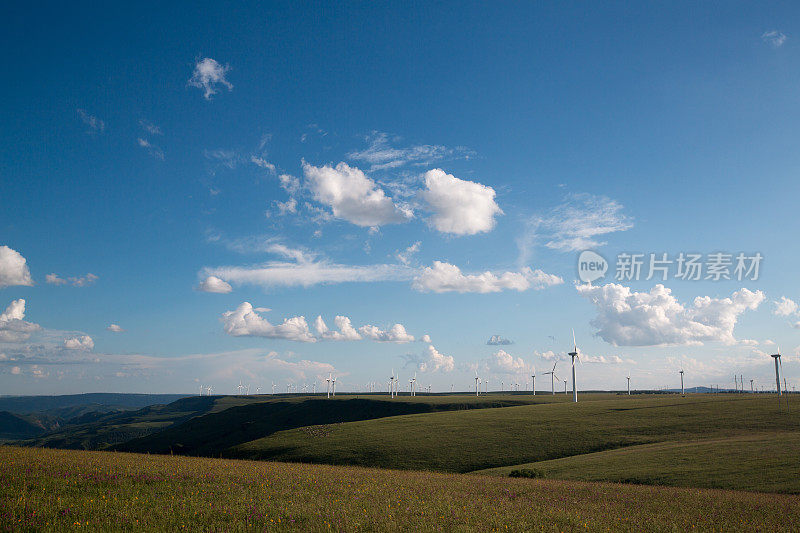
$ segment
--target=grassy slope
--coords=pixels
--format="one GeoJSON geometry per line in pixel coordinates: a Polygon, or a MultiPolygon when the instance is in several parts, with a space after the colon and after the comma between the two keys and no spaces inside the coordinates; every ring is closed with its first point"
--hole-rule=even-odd
{"type": "Polygon", "coordinates": [[[0,447],[0,531],[58,531],[78,529],[93,531],[173,531],[183,529],[197,531],[293,530],[312,531],[395,531],[401,529],[416,531],[532,530],[549,531],[731,531],[740,530],[789,531],[800,522],[800,498],[793,496],[705,490],[503,478],[386,470],[112,453],[0,447]]]}
{"type": "Polygon", "coordinates": [[[800,431],[776,433],[763,433],[718,439],[675,441],[644,445],[534,463],[476,471],[480,475],[507,476],[511,471],[524,468],[534,470],[546,478],[570,480],[597,481],[712,488],[726,488],[735,487],[740,490],[789,493],[800,494],[797,469],[800,464],[800,431]]]}
{"type": "MultiPolygon", "coordinates": [[[[789,414],[777,414],[774,398],[767,395],[699,395],[693,396],[641,397],[528,406],[404,416],[342,424],[330,429],[322,436],[313,436],[302,430],[285,431],[232,448],[229,455],[241,458],[279,460],[461,472],[549,460],[634,445],[683,439],[735,437],[754,432],[780,432],[800,429],[800,408],[789,414]]],[[[797,465],[787,457],[783,461],[792,468],[797,465]]],[[[757,463],[752,463],[751,469],[759,468],[757,463]]],[[[800,487],[800,478],[793,486],[800,487]]]]}
{"type": "Polygon", "coordinates": [[[175,424],[179,424],[195,416],[208,412],[214,408],[217,397],[201,396],[183,398],[167,405],[149,406],[136,411],[128,411],[100,416],[87,423],[66,426],[35,441],[28,443],[36,446],[81,449],[100,449],[109,445],[125,441],[161,430],[175,424]]]}
{"type": "Polygon", "coordinates": [[[229,397],[219,400],[211,411],[159,432],[116,445],[112,448],[119,451],[155,453],[178,453],[184,455],[216,456],[233,446],[272,434],[280,430],[394,416],[413,413],[510,406],[523,404],[532,400],[524,399],[489,397],[480,398],[470,397],[420,397],[391,400],[387,397],[373,396],[361,397],[343,396],[332,400],[305,397],[277,398],[264,397],[260,402],[242,402],[252,397],[229,397]]]}

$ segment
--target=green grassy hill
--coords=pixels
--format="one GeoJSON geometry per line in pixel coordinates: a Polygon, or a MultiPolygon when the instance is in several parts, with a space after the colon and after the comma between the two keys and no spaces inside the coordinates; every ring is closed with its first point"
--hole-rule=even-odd
{"type": "Polygon", "coordinates": [[[312,435],[326,433],[328,425],[354,421],[376,419],[414,413],[425,413],[482,408],[499,408],[526,404],[532,400],[489,396],[481,397],[417,397],[392,400],[375,396],[359,398],[344,395],[335,399],[300,397],[274,399],[262,396],[260,402],[244,396],[250,402],[242,404],[242,397],[225,400],[225,409],[218,402],[212,411],[154,434],[124,442],[113,447],[117,451],[215,456],[226,453],[231,447],[287,429],[302,428],[304,434],[312,435]]]}
{"type": "Polygon", "coordinates": [[[795,496],[712,490],[487,477],[482,476],[275,463],[118,453],[0,447],[0,530],[48,532],[71,530],[102,531],[359,531],[634,531],[638,532],[695,531],[793,531],[800,522],[800,498],[795,496]]]}
{"type": "Polygon", "coordinates": [[[129,440],[163,430],[173,425],[182,423],[196,416],[209,412],[215,408],[218,397],[210,396],[196,396],[181,399],[166,405],[155,405],[132,411],[115,412],[107,414],[100,413],[86,414],[76,419],[77,423],[67,425],[36,440],[24,443],[35,446],[74,449],[101,449],[117,443],[125,442],[129,440]]]}
{"type": "Polygon", "coordinates": [[[672,441],[636,446],[546,461],[475,471],[474,474],[502,476],[517,475],[557,479],[713,488],[726,488],[735,487],[740,490],[799,494],[800,488],[797,477],[800,470],[800,431],[760,433],[731,437],[672,441]]]}
{"type": "MultiPolygon", "coordinates": [[[[585,454],[632,447],[626,461],[644,464],[639,480],[708,487],[707,471],[700,469],[691,476],[676,481],[680,474],[657,476],[664,464],[652,463],[659,453],[637,454],[643,444],[690,440],[723,439],[758,434],[769,441],[772,435],[784,435],[787,440],[800,428],[800,409],[778,413],[775,398],[767,395],[700,395],[683,397],[665,396],[602,399],[577,403],[554,403],[493,409],[408,415],[335,425],[316,435],[302,429],[284,431],[230,448],[227,456],[239,458],[462,472],[520,465],[565,458],[577,459],[585,454]]],[[[776,489],[756,482],[767,449],[752,445],[750,461],[739,461],[740,457],[721,455],[717,460],[742,477],[751,476],[747,486],[757,490],[776,489]]],[[[788,450],[777,458],[775,468],[797,471],[798,457],[788,450]]],[[[800,476],[779,486],[777,491],[800,492],[800,476]]],[[[591,472],[565,466],[575,479],[593,479],[591,472]]],[[[740,487],[739,478],[718,478],[719,486],[740,487]]],[[[619,480],[636,476],[621,473],[619,480]]],[[[560,477],[554,469],[552,477],[560,477]]]]}

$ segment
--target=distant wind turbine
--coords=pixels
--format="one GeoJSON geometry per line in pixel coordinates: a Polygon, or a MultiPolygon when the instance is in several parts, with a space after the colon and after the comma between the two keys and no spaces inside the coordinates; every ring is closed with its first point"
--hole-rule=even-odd
{"type": "Polygon", "coordinates": [[[782,393],[781,388],[780,377],[780,373],[779,366],[782,367],[781,360],[780,361],[781,355],[778,347],[777,353],[770,356],[775,360],[776,383],[777,389],[777,393],[780,397],[782,393]]]}
{"type": "Polygon", "coordinates": [[[535,371],[535,367],[532,368],[532,372],[533,372],[531,376],[532,378],[532,395],[536,396],[535,395],[535,379],[536,375],[535,371]]]}
{"type": "Polygon", "coordinates": [[[575,360],[577,356],[578,360],[582,362],[579,357],[579,350],[578,350],[575,338],[574,328],[572,329],[573,341],[573,351],[568,353],[572,359],[572,377],[573,397],[573,401],[576,402],[578,401],[577,391],[576,384],[576,377],[575,360]]]}
{"type": "Polygon", "coordinates": [[[556,376],[555,376],[554,372],[557,364],[557,359],[554,363],[552,370],[548,372],[545,372],[544,375],[551,375],[551,389],[552,395],[555,395],[554,388],[554,380],[556,376]]]}

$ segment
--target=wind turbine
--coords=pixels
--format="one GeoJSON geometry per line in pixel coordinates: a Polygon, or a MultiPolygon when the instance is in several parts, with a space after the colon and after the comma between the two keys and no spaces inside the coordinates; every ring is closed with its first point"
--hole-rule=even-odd
{"type": "Polygon", "coordinates": [[[335,397],[335,387],[336,379],[334,376],[331,380],[332,392],[332,397],[336,398],[335,397]]]}
{"type": "Polygon", "coordinates": [[[535,371],[535,367],[532,368],[532,372],[533,372],[531,376],[532,378],[532,395],[536,396],[535,395],[535,378],[536,376],[535,371]]]}
{"type": "Polygon", "coordinates": [[[331,380],[331,374],[329,374],[329,378],[326,379],[327,385],[327,398],[330,398],[331,380]]]}
{"type": "Polygon", "coordinates": [[[684,387],[684,371],[681,364],[681,370],[679,371],[681,379],[681,392],[682,396],[685,396],[684,387]]]}
{"type": "Polygon", "coordinates": [[[777,353],[770,356],[775,359],[775,368],[776,378],[777,392],[778,396],[782,395],[780,380],[780,376],[779,365],[782,369],[782,364],[780,360],[781,356],[779,348],[778,347],[777,353]]]}
{"type": "Polygon", "coordinates": [[[555,376],[554,371],[556,367],[557,363],[557,359],[554,363],[552,370],[548,372],[545,372],[544,375],[551,375],[551,389],[552,395],[555,395],[554,388],[554,382],[555,376]]]}
{"type": "Polygon", "coordinates": [[[629,396],[631,394],[630,389],[630,378],[631,380],[630,371],[627,377],[627,392],[629,396]]]}
{"type": "Polygon", "coordinates": [[[275,393],[275,385],[274,380],[271,385],[272,393],[273,396],[275,393]]]}
{"type": "Polygon", "coordinates": [[[575,339],[574,328],[572,329],[573,339],[573,345],[574,343],[573,351],[569,353],[572,359],[572,375],[573,397],[573,401],[577,403],[578,399],[577,394],[576,381],[576,377],[575,360],[577,356],[580,362],[579,353],[575,339]]]}
{"type": "Polygon", "coordinates": [[[564,392],[566,396],[567,392],[567,384],[568,380],[566,379],[564,379],[564,392]]]}
{"type": "Polygon", "coordinates": [[[392,372],[390,378],[390,398],[394,398],[395,394],[394,392],[395,388],[395,380],[394,371],[392,368],[392,372]]]}
{"type": "Polygon", "coordinates": [[[242,384],[241,379],[240,382],[238,386],[237,387],[238,395],[240,395],[242,394],[242,390],[244,387],[242,384]]]}
{"type": "Polygon", "coordinates": [[[751,389],[751,393],[754,393],[754,384],[753,386],[754,379],[750,379],[751,389]]]}
{"type": "Polygon", "coordinates": [[[479,396],[480,392],[479,387],[480,379],[476,369],[475,374],[475,382],[476,392],[476,396],[479,396]]]}
{"type": "Polygon", "coordinates": [[[212,391],[213,391],[213,387],[212,386],[208,386],[206,390],[207,390],[207,395],[210,396],[212,391]]]}
{"type": "Polygon", "coordinates": [[[416,396],[416,371],[411,381],[411,396],[416,396]]]}
{"type": "Polygon", "coordinates": [[[246,395],[249,395],[250,385],[249,383],[246,387],[246,395]]]}
{"type": "Polygon", "coordinates": [[[202,396],[203,395],[204,385],[201,384],[199,388],[200,390],[200,396],[202,396]]]}

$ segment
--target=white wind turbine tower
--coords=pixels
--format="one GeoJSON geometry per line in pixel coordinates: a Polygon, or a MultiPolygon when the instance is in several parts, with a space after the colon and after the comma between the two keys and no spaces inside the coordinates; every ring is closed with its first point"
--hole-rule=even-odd
{"type": "Polygon", "coordinates": [[[327,385],[327,398],[330,398],[331,379],[331,374],[329,374],[329,378],[326,379],[327,385]]]}
{"type": "Polygon", "coordinates": [[[630,388],[630,378],[631,380],[630,371],[627,377],[627,394],[630,395],[631,395],[630,388]]]}
{"type": "Polygon", "coordinates": [[[576,356],[580,362],[579,353],[575,339],[574,328],[572,330],[574,347],[572,352],[568,352],[572,359],[572,379],[573,397],[573,401],[576,402],[578,401],[576,384],[576,375],[575,362],[576,356]]]}
{"type": "Polygon", "coordinates": [[[261,387],[259,387],[261,386],[257,387],[256,392],[257,395],[260,395],[261,387]]]}
{"type": "Polygon", "coordinates": [[[567,384],[568,380],[566,379],[564,379],[564,390],[565,396],[568,393],[567,388],[567,384]]]}
{"type": "Polygon", "coordinates": [[[199,388],[200,390],[200,396],[202,396],[203,395],[204,385],[201,384],[199,388]]]}
{"type": "Polygon", "coordinates": [[[246,395],[247,395],[251,394],[249,392],[250,388],[250,384],[249,383],[246,387],[246,395]]]}
{"type": "Polygon", "coordinates": [[[244,387],[242,384],[241,379],[240,382],[237,388],[238,395],[241,395],[244,387]]]}
{"type": "Polygon", "coordinates": [[[775,359],[775,367],[776,379],[777,391],[778,397],[782,395],[780,380],[780,376],[779,365],[782,370],[781,356],[780,351],[778,346],[777,353],[770,356],[775,359]]]}
{"type": "Polygon", "coordinates": [[[213,391],[213,387],[212,386],[208,386],[206,390],[207,390],[207,395],[210,396],[212,391],[213,391]]]}
{"type": "Polygon", "coordinates": [[[754,383],[753,385],[754,379],[750,379],[751,389],[751,393],[754,393],[754,383]]]}
{"type": "Polygon", "coordinates": [[[679,371],[681,379],[681,392],[682,396],[685,396],[684,387],[684,373],[683,366],[681,363],[681,370],[679,371]]]}
{"type": "Polygon", "coordinates": [[[479,396],[480,392],[479,387],[480,379],[476,369],[475,376],[475,382],[476,392],[476,396],[479,396]]]}
{"type": "Polygon", "coordinates": [[[489,381],[488,379],[483,382],[484,386],[484,393],[488,393],[488,389],[489,381]]]}
{"type": "Polygon", "coordinates": [[[394,371],[392,368],[392,372],[390,378],[390,398],[394,398],[395,396],[394,392],[395,390],[395,378],[394,371]]]}
{"type": "Polygon", "coordinates": [[[336,398],[335,397],[335,388],[336,378],[334,377],[332,377],[331,381],[332,393],[332,397],[336,398]]]}
{"type": "Polygon", "coordinates": [[[416,371],[414,375],[414,376],[411,380],[411,396],[416,396],[416,371]]]}
{"type": "Polygon", "coordinates": [[[274,380],[271,385],[272,393],[273,396],[275,393],[275,385],[274,380]]]}
{"type": "Polygon", "coordinates": [[[551,391],[553,395],[555,395],[554,388],[554,382],[555,376],[554,371],[556,367],[557,363],[555,360],[552,370],[548,372],[545,372],[544,375],[551,375],[551,391]]]}
{"type": "Polygon", "coordinates": [[[536,396],[535,395],[535,378],[536,376],[535,371],[535,367],[532,368],[532,372],[533,372],[531,376],[532,378],[532,395],[536,396]]]}

